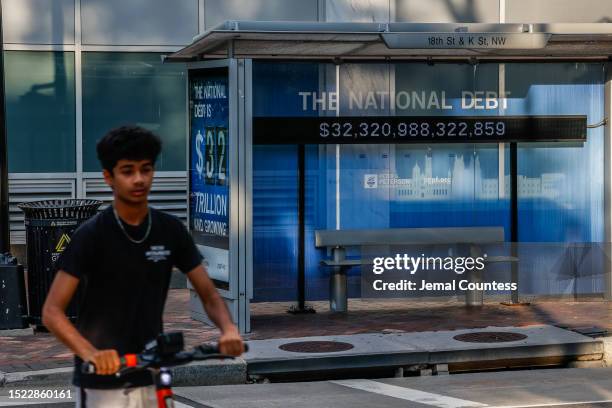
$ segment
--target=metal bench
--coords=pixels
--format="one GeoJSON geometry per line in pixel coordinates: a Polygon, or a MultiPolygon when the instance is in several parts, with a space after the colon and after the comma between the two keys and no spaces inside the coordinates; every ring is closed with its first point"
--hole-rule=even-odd
{"type": "MultiPolygon", "coordinates": [[[[470,256],[477,257],[482,255],[482,246],[504,242],[504,227],[451,227],[449,228],[400,228],[378,229],[334,230],[315,230],[315,247],[320,248],[330,248],[332,257],[321,261],[321,265],[333,267],[333,272],[330,276],[330,310],[342,312],[347,310],[347,280],[346,273],[347,269],[353,266],[373,264],[373,259],[346,259],[346,247],[406,245],[429,245],[470,246],[470,256]]],[[[466,291],[466,305],[482,305],[482,292],[476,291],[466,291]]],[[[517,262],[518,258],[510,256],[491,256],[486,259],[487,264],[498,262],[517,262]]],[[[473,281],[482,281],[482,272],[474,271],[471,275],[473,281]]]]}

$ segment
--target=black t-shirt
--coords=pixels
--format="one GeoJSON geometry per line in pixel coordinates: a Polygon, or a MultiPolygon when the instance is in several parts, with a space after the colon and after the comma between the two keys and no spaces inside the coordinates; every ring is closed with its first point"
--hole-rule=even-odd
{"type": "MultiPolygon", "coordinates": [[[[79,332],[98,349],[116,349],[120,356],[127,353],[138,353],[142,351],[146,343],[163,331],[162,316],[173,266],[186,273],[201,264],[202,258],[190,235],[180,220],[173,216],[151,208],[151,226],[149,235],[144,242],[138,244],[130,241],[125,232],[135,241],[140,241],[146,234],[148,227],[148,217],[138,226],[131,226],[122,221],[125,233],[120,227],[110,206],[86,222],[75,231],[69,244],[58,260],[58,268],[80,279],[83,294],[78,301],[78,316],[76,325],[79,332]]],[[[90,388],[112,388],[148,385],[153,383],[149,373],[134,373],[118,380],[115,376],[87,375],[80,373],[81,358],[75,357],[74,385],[90,388]]]]}

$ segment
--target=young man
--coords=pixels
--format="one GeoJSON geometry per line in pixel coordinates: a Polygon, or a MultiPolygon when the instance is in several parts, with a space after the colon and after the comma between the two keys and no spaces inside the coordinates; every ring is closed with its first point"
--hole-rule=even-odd
{"type": "Polygon", "coordinates": [[[102,165],[105,182],[113,189],[114,201],[111,205],[78,228],[73,235],[70,243],[58,261],[58,270],[43,308],[43,323],[55,336],[76,354],[73,384],[81,388],[77,398],[79,406],[95,407],[156,407],[155,390],[149,373],[135,373],[118,380],[113,374],[119,369],[119,355],[141,352],[146,343],[162,332],[162,316],[173,265],[185,273],[198,294],[209,317],[222,331],[219,344],[222,353],[238,356],[245,350],[238,330],[232,321],[224,302],[217,292],[202,263],[202,258],[187,230],[177,218],[149,207],[148,196],[153,180],[155,161],[161,149],[161,142],[153,133],[138,127],[122,127],[111,131],[97,144],[97,154],[102,165]],[[78,330],[66,317],[65,311],[80,282],[82,286],[82,296],[79,300],[78,330]],[[80,366],[84,360],[95,364],[96,374],[81,374],[80,366]]]}

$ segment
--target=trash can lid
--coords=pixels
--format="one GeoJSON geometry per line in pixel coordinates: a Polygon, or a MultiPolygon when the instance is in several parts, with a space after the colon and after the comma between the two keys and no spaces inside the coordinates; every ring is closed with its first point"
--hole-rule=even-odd
{"type": "Polygon", "coordinates": [[[44,200],[21,203],[17,205],[25,214],[26,218],[50,219],[53,218],[80,218],[92,216],[96,211],[103,201],[88,199],[59,199],[57,200],[44,200]]]}

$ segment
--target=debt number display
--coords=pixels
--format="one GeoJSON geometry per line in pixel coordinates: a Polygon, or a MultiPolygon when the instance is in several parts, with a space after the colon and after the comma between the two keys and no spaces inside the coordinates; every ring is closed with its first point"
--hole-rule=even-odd
{"type": "Polygon", "coordinates": [[[196,165],[196,170],[200,177],[204,177],[206,184],[213,185],[226,185],[227,173],[227,129],[220,127],[206,127],[203,136],[201,132],[196,135],[195,142],[195,147],[198,158],[196,165]]]}
{"type": "Polygon", "coordinates": [[[351,138],[368,137],[401,138],[407,137],[418,138],[447,137],[460,136],[458,137],[504,136],[506,132],[506,126],[504,122],[500,121],[484,121],[486,122],[475,121],[470,123],[466,122],[438,122],[434,123],[426,122],[399,122],[395,123],[385,122],[361,122],[355,126],[353,122],[341,122],[331,121],[329,122],[321,122],[319,126],[319,137],[324,138],[334,138],[347,137],[351,138]]]}

